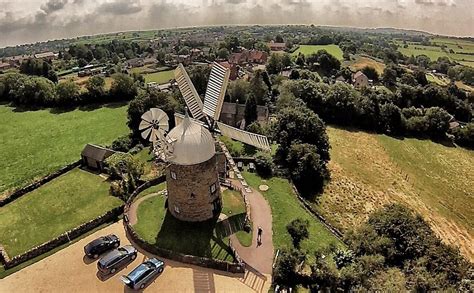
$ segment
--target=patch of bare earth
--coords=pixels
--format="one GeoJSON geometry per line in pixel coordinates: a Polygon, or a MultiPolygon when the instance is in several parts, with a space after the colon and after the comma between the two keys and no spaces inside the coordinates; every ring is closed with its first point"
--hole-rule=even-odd
{"type": "Polygon", "coordinates": [[[468,227],[442,215],[433,207],[427,204],[420,195],[420,191],[407,173],[392,160],[387,152],[374,135],[361,132],[353,132],[330,128],[329,133],[332,149],[331,153],[332,157],[329,166],[331,173],[331,181],[326,187],[324,193],[314,206],[317,210],[333,224],[344,232],[358,226],[367,219],[370,213],[388,203],[402,203],[420,213],[440,238],[447,243],[458,247],[462,253],[472,261],[474,260],[474,238],[468,227]]]}

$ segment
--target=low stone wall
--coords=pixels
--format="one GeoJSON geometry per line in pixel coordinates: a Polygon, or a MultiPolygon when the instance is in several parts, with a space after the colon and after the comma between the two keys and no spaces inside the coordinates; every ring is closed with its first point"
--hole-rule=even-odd
{"type": "Polygon", "coordinates": [[[8,269],[20,264],[47,252],[64,244],[105,223],[116,220],[123,212],[124,206],[122,205],[98,217],[75,228],[62,234],[59,236],[49,241],[31,249],[24,253],[16,256],[10,259],[5,251],[0,245],[0,260],[3,264],[4,268],[8,269]]]}
{"type": "Polygon", "coordinates": [[[152,186],[157,185],[166,181],[166,177],[167,176],[163,175],[159,177],[158,177],[144,183],[136,188],[135,190],[130,196],[127,201],[125,213],[129,212],[128,211],[128,208],[135,199],[140,193],[146,189],[151,187],[152,186]]]}
{"type": "Polygon", "coordinates": [[[251,221],[251,209],[245,194],[242,189],[230,183],[230,189],[239,191],[243,199],[245,207],[246,212],[245,223],[249,225],[251,221]]]}
{"type": "Polygon", "coordinates": [[[332,225],[321,215],[315,211],[307,201],[307,200],[302,197],[293,183],[291,183],[293,189],[303,207],[314,216],[319,219],[322,224],[334,235],[340,240],[343,242],[343,234],[337,228],[332,225]]]}
{"type": "Polygon", "coordinates": [[[19,198],[27,193],[32,191],[38,188],[48,182],[56,178],[77,167],[81,164],[81,159],[75,162],[65,166],[58,170],[24,187],[17,190],[3,198],[0,199],[0,208],[11,202],[19,198]]]}
{"type": "MultiPolygon", "coordinates": [[[[128,221],[123,220],[123,223],[128,236],[132,239],[135,244],[146,251],[161,257],[188,264],[195,265],[207,268],[230,272],[233,273],[244,273],[245,269],[245,264],[241,262],[234,263],[201,257],[183,254],[179,253],[152,245],[147,242],[140,237],[129,224],[128,221]]],[[[237,255],[236,259],[241,259],[237,255]]],[[[234,249],[231,250],[235,251],[234,249]]]]}

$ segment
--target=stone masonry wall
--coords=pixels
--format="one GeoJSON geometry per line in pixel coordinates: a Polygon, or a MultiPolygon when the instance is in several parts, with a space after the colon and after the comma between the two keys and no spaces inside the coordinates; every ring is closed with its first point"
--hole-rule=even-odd
{"type": "Polygon", "coordinates": [[[186,221],[204,221],[213,217],[213,201],[219,198],[221,203],[221,197],[220,193],[217,169],[217,164],[216,155],[207,161],[202,163],[188,166],[171,164],[167,167],[166,174],[168,194],[168,208],[172,215],[181,220],[186,221]],[[212,195],[210,188],[212,184],[216,184],[216,191],[212,195]],[[176,179],[172,179],[171,172],[176,173],[176,179]],[[176,205],[179,209],[179,214],[175,209],[176,205]]]}

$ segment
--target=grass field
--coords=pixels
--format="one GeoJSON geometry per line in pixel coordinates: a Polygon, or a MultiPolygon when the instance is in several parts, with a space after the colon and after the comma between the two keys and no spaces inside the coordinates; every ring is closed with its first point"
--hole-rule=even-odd
{"type": "Polygon", "coordinates": [[[307,55],[318,52],[320,50],[326,50],[327,52],[335,57],[340,60],[343,60],[343,53],[341,49],[340,49],[338,45],[330,44],[332,45],[300,45],[300,46],[296,51],[292,53],[292,55],[296,56],[300,53],[307,55]]]}
{"type": "Polygon", "coordinates": [[[273,242],[276,249],[288,248],[292,247],[292,243],[291,238],[288,233],[286,227],[288,223],[297,218],[306,219],[310,221],[309,232],[309,239],[303,240],[301,245],[302,249],[309,251],[311,256],[314,250],[321,248],[326,248],[331,242],[341,246],[343,244],[336,238],[317,220],[301,206],[288,180],[280,178],[274,177],[268,180],[264,180],[253,173],[245,172],[242,174],[252,188],[258,189],[258,185],[265,184],[269,186],[269,190],[262,193],[270,204],[272,211],[273,223],[273,242]]]}
{"type": "Polygon", "coordinates": [[[449,38],[436,38],[431,41],[436,45],[434,46],[426,46],[416,43],[408,43],[408,47],[404,49],[404,45],[400,42],[396,42],[399,46],[399,51],[403,54],[407,56],[411,56],[426,55],[433,61],[437,60],[440,57],[448,57],[452,60],[456,61],[464,65],[474,67],[474,55],[472,55],[474,52],[474,42],[470,42],[466,40],[460,40],[449,38]],[[440,46],[442,45],[446,46],[447,51],[443,51],[440,46]],[[454,53],[449,53],[450,49],[454,51],[454,53]]]}
{"type": "Polygon", "coordinates": [[[223,205],[221,213],[225,214],[229,219],[230,222],[233,227],[237,227],[238,231],[236,232],[236,236],[239,241],[242,245],[247,247],[252,244],[252,233],[248,233],[243,230],[243,226],[245,217],[245,205],[242,197],[240,192],[231,190],[225,190],[222,194],[223,205]]]}
{"type": "Polygon", "coordinates": [[[171,80],[174,79],[174,71],[172,70],[166,70],[168,71],[164,71],[148,74],[144,74],[145,81],[146,83],[151,82],[157,82],[158,84],[162,84],[167,83],[171,80]]]}
{"type": "Polygon", "coordinates": [[[109,183],[99,176],[80,169],[74,169],[26,195],[5,206],[0,209],[0,242],[6,249],[10,257],[20,254],[61,234],[118,206],[122,203],[119,199],[109,195],[109,183]]]}
{"type": "Polygon", "coordinates": [[[49,110],[44,110],[21,112],[15,112],[14,108],[0,105],[0,154],[2,158],[0,162],[0,194],[6,190],[25,185],[32,180],[45,175],[67,164],[78,160],[82,149],[86,143],[107,144],[129,131],[126,125],[126,106],[116,107],[104,107],[93,110],[77,110],[53,115],[49,110]]]}
{"type": "Polygon", "coordinates": [[[133,227],[139,235],[145,240],[162,248],[172,250],[180,253],[206,257],[230,261],[233,261],[233,257],[229,252],[228,241],[227,237],[218,236],[218,231],[215,220],[211,220],[204,222],[194,223],[182,222],[176,219],[169,213],[165,207],[165,202],[166,198],[162,196],[156,196],[147,199],[140,204],[137,211],[138,221],[133,227]]]}
{"type": "Polygon", "coordinates": [[[459,246],[462,252],[472,260],[474,256],[474,216],[472,212],[474,208],[474,152],[462,148],[448,147],[430,141],[407,138],[401,140],[383,135],[370,134],[363,132],[351,131],[328,127],[328,132],[332,149],[330,166],[332,179],[319,200],[319,204],[313,205],[329,220],[344,231],[355,227],[365,220],[370,213],[387,203],[396,202],[405,204],[422,214],[438,235],[448,243],[459,246]]]}
{"type": "Polygon", "coordinates": [[[355,62],[350,65],[349,66],[352,71],[357,71],[362,69],[367,66],[371,67],[375,69],[379,75],[383,75],[382,74],[385,68],[385,64],[366,57],[360,57],[360,56],[356,58],[355,62]]]}
{"type": "Polygon", "coordinates": [[[143,180],[149,180],[158,177],[161,173],[159,169],[155,163],[154,155],[153,154],[149,152],[149,148],[147,147],[142,150],[133,156],[139,160],[144,163],[144,173],[141,178],[143,180]]]}
{"type": "Polygon", "coordinates": [[[445,77],[444,78],[439,76],[437,76],[431,73],[427,73],[426,76],[428,81],[433,82],[439,85],[443,86],[447,86],[450,82],[449,78],[445,77]]]}

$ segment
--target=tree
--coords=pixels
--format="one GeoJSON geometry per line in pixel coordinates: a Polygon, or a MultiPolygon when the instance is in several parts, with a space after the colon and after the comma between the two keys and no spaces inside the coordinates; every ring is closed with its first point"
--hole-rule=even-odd
{"type": "Polygon", "coordinates": [[[291,249],[293,250],[282,249],[276,262],[273,277],[275,283],[281,286],[288,288],[293,288],[300,283],[300,275],[296,271],[297,266],[303,261],[305,260],[306,256],[302,253],[297,250],[291,249]]]}
{"type": "Polygon", "coordinates": [[[116,151],[124,152],[128,152],[132,147],[133,144],[132,139],[130,135],[124,135],[116,139],[112,142],[111,148],[116,151]]]}
{"type": "Polygon", "coordinates": [[[273,130],[275,139],[279,145],[276,156],[279,163],[286,165],[288,153],[291,147],[291,144],[300,142],[314,145],[318,154],[323,162],[327,162],[329,159],[329,143],[324,122],[311,110],[304,106],[297,106],[287,107],[280,110],[277,116],[277,121],[274,126],[273,130]]]}
{"type": "Polygon", "coordinates": [[[387,103],[380,106],[380,126],[382,131],[387,133],[396,134],[400,133],[403,129],[403,125],[402,116],[400,108],[395,105],[391,103],[387,103]]]}
{"type": "MultiPolygon", "coordinates": [[[[174,117],[174,112],[180,109],[180,104],[171,94],[162,92],[156,89],[148,89],[145,91],[140,91],[136,98],[130,102],[127,112],[128,118],[127,124],[131,131],[133,139],[141,140],[140,130],[138,130],[141,120],[141,116],[151,108],[159,108],[166,112],[169,117],[174,117]]],[[[174,125],[174,121],[172,118],[170,121],[170,130],[174,125]]]]}
{"type": "Polygon", "coordinates": [[[452,117],[448,112],[441,108],[437,107],[434,107],[427,109],[426,114],[427,120],[429,125],[428,130],[430,134],[434,137],[444,137],[449,128],[449,123],[452,117]]]}
{"type": "Polygon", "coordinates": [[[54,84],[49,80],[45,78],[41,77],[37,77],[21,76],[15,83],[11,88],[9,94],[13,102],[17,105],[21,105],[29,107],[36,106],[51,106],[55,104],[56,98],[56,93],[54,84]]]}
{"type": "Polygon", "coordinates": [[[269,74],[279,74],[283,67],[281,58],[278,54],[272,53],[274,54],[271,54],[267,62],[266,69],[267,70],[269,74]]]}
{"type": "Polygon", "coordinates": [[[221,48],[217,53],[218,58],[223,59],[228,59],[228,58],[230,54],[229,50],[225,48],[221,48]]]}
{"type": "Polygon", "coordinates": [[[209,66],[205,65],[196,65],[194,66],[190,66],[187,70],[191,80],[197,91],[199,95],[204,95],[206,90],[210,73],[211,69],[209,66]]]}
{"type": "Polygon", "coordinates": [[[330,73],[334,70],[335,71],[339,70],[341,65],[340,61],[332,55],[328,53],[324,50],[321,50],[317,52],[319,67],[325,72],[329,74],[330,73]]]}
{"type": "Polygon", "coordinates": [[[465,146],[469,148],[474,149],[474,122],[470,122],[472,123],[467,123],[463,128],[459,127],[452,131],[455,136],[456,142],[461,145],[465,146]]]}
{"type": "Polygon", "coordinates": [[[80,96],[80,89],[78,85],[74,82],[69,80],[70,81],[65,81],[60,83],[56,86],[57,102],[58,105],[66,106],[67,107],[76,106],[79,100],[80,96]]]}
{"type": "Polygon", "coordinates": [[[284,43],[284,40],[282,36],[278,34],[277,36],[276,34],[275,41],[277,43],[284,43]]]}
{"type": "Polygon", "coordinates": [[[144,171],[144,165],[141,161],[130,154],[118,152],[107,158],[105,162],[108,168],[108,173],[111,179],[127,179],[126,175],[129,175],[136,181],[143,175],[144,171]]]}
{"type": "Polygon", "coordinates": [[[369,66],[365,66],[362,70],[363,73],[370,79],[376,82],[379,80],[379,75],[375,68],[369,66]]]}
{"type": "Polygon", "coordinates": [[[87,80],[86,84],[86,88],[89,94],[89,96],[91,96],[94,101],[98,101],[98,99],[104,96],[106,92],[105,87],[105,80],[102,76],[96,75],[94,75],[87,80]]]}
{"type": "Polygon", "coordinates": [[[264,178],[268,178],[272,176],[274,168],[275,168],[272,158],[268,153],[258,152],[256,156],[255,157],[255,163],[256,171],[258,175],[264,178]]]}
{"type": "Polygon", "coordinates": [[[112,76],[113,80],[110,90],[110,94],[117,99],[124,100],[131,100],[136,96],[137,92],[137,87],[135,84],[133,79],[129,76],[121,73],[117,73],[112,76]]]}
{"type": "Polygon", "coordinates": [[[245,104],[245,108],[244,115],[246,125],[249,125],[256,121],[258,116],[257,111],[257,105],[256,100],[254,95],[250,95],[247,99],[245,104]]]}
{"type": "Polygon", "coordinates": [[[322,160],[319,154],[316,146],[307,143],[303,144],[295,143],[291,145],[288,154],[286,164],[290,173],[291,178],[302,195],[306,197],[311,197],[322,190],[325,181],[329,179],[329,171],[327,168],[326,161],[322,160]]]}
{"type": "Polygon", "coordinates": [[[308,238],[309,236],[309,232],[308,228],[309,226],[309,222],[308,220],[304,220],[300,218],[297,218],[289,223],[286,227],[288,232],[292,238],[293,244],[296,249],[300,249],[300,245],[301,241],[308,238]]]}
{"type": "Polygon", "coordinates": [[[383,72],[382,79],[383,83],[387,86],[392,86],[396,84],[397,78],[397,72],[393,69],[389,67],[386,67],[383,72]]]}
{"type": "Polygon", "coordinates": [[[428,84],[428,80],[427,80],[425,71],[421,70],[415,70],[413,74],[415,79],[420,85],[424,86],[428,84]]]}
{"type": "Polygon", "coordinates": [[[258,105],[262,105],[265,104],[266,99],[268,92],[268,88],[264,82],[263,79],[263,74],[261,70],[256,70],[253,76],[250,81],[250,85],[249,90],[250,90],[250,94],[254,96],[258,105]]]}
{"type": "Polygon", "coordinates": [[[243,79],[237,79],[239,80],[231,81],[229,84],[227,92],[230,98],[230,102],[235,102],[239,101],[241,103],[245,101],[250,90],[250,83],[247,81],[243,79]]]}

